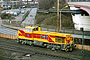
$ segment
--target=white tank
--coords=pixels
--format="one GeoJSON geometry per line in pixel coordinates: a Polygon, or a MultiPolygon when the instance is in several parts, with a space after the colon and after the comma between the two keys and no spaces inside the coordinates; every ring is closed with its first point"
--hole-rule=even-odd
{"type": "Polygon", "coordinates": [[[75,29],[77,30],[81,30],[79,29],[83,27],[85,31],[90,31],[90,16],[87,16],[83,15],[83,16],[80,14],[74,14],[76,15],[72,15],[73,20],[75,29]]]}
{"type": "Polygon", "coordinates": [[[85,11],[89,14],[89,16],[87,16],[79,14],[72,15],[72,17],[75,29],[78,30],[80,30],[80,28],[84,28],[85,31],[90,31],[90,6],[90,2],[84,2],[86,1],[80,2],[70,2],[72,1],[68,2],[69,6],[70,6],[70,10],[77,10],[81,9],[85,11]],[[76,6],[79,6],[79,8],[74,7],[76,6]]]}

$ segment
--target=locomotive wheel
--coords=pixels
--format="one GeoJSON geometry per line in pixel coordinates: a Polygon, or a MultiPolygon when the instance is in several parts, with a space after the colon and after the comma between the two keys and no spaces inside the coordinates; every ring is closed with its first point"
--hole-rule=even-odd
{"type": "Polygon", "coordinates": [[[17,43],[20,43],[21,42],[20,39],[17,39],[17,43]]]}
{"type": "Polygon", "coordinates": [[[18,41],[17,39],[17,43],[20,43],[19,39],[18,41]]]}
{"type": "Polygon", "coordinates": [[[30,47],[32,44],[31,40],[29,43],[30,47]]]}
{"type": "Polygon", "coordinates": [[[47,50],[49,47],[50,46],[47,46],[47,50]]]}
{"type": "Polygon", "coordinates": [[[23,40],[21,43],[22,44],[24,44],[23,40]]]}
{"type": "Polygon", "coordinates": [[[53,51],[56,49],[54,47],[50,49],[53,51]]]}
{"type": "Polygon", "coordinates": [[[71,51],[73,50],[72,47],[68,50],[71,51]]]}
{"type": "Polygon", "coordinates": [[[70,50],[67,48],[65,48],[65,51],[68,52],[70,50]]]}
{"type": "Polygon", "coordinates": [[[24,41],[22,41],[21,44],[25,45],[27,43],[24,41]]]}

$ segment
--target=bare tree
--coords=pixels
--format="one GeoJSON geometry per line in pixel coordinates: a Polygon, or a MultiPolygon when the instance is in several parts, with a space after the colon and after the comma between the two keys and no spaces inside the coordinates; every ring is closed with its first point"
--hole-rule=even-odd
{"type": "MultiPolygon", "coordinates": [[[[39,0],[39,7],[43,9],[48,9],[53,7],[53,6],[57,7],[57,0],[39,0]]],[[[61,9],[64,5],[66,1],[64,0],[60,0],[59,4],[60,2],[60,7],[61,9]]]]}
{"type": "Polygon", "coordinates": [[[40,8],[47,9],[52,8],[54,4],[56,1],[54,0],[39,0],[40,8]]]}

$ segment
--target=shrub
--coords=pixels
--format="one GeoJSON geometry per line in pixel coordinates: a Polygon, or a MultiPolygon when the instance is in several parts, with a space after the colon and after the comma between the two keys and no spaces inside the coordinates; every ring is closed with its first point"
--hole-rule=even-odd
{"type": "Polygon", "coordinates": [[[1,15],[1,19],[14,19],[14,17],[10,14],[2,13],[1,15]]]}
{"type": "Polygon", "coordinates": [[[23,15],[22,20],[22,22],[25,20],[29,13],[29,11],[28,11],[23,15]]]}

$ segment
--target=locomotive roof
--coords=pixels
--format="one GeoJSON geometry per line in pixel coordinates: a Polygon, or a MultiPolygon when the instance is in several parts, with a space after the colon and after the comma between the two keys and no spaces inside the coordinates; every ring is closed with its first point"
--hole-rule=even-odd
{"type": "Polygon", "coordinates": [[[28,26],[24,28],[28,29],[32,29],[37,28],[37,26],[33,27],[34,26],[28,26]]]}
{"type": "Polygon", "coordinates": [[[41,34],[49,35],[58,36],[66,37],[67,36],[71,36],[71,34],[61,33],[56,32],[44,31],[34,31],[34,33],[41,34]]]}

